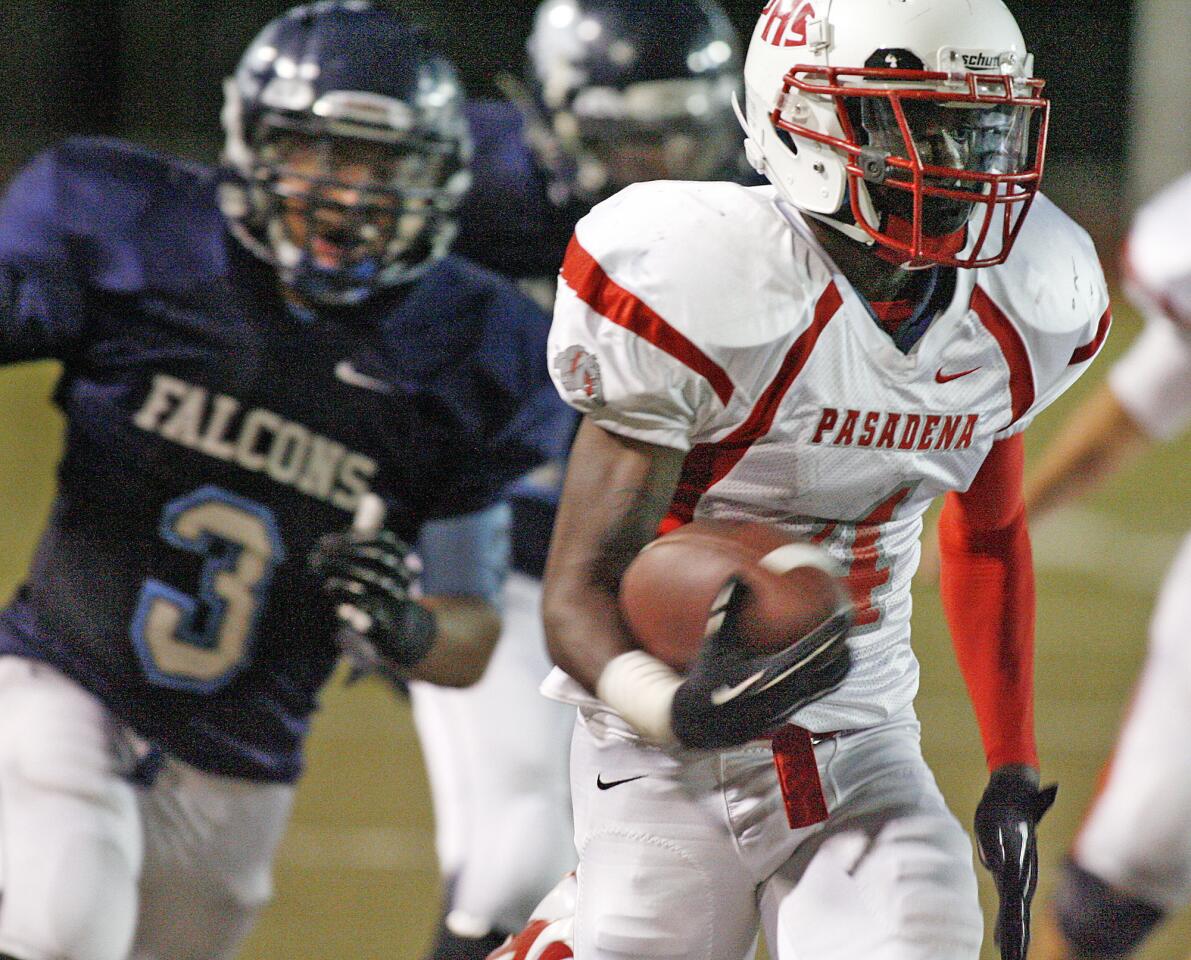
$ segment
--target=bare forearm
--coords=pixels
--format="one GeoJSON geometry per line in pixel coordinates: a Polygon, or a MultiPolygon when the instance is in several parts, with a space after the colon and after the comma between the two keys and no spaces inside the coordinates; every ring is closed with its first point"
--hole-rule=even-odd
{"type": "MultiPolygon", "coordinates": [[[[609,490],[609,498],[618,503],[617,520],[596,543],[596,552],[588,555],[579,555],[568,550],[552,551],[546,575],[545,625],[551,656],[565,671],[593,692],[604,666],[612,659],[636,646],[621,616],[617,599],[621,576],[638,551],[654,538],[667,505],[653,502],[643,485],[629,485],[609,490]]],[[[555,542],[570,543],[569,534],[573,532],[576,538],[583,536],[583,531],[571,531],[565,521],[556,527],[555,542]]]]}
{"type": "Polygon", "coordinates": [[[463,687],[473,684],[482,676],[500,633],[501,622],[498,612],[480,597],[424,597],[421,602],[435,613],[437,631],[434,644],[428,653],[410,673],[411,678],[444,686],[463,687]]]}
{"type": "Polygon", "coordinates": [[[1049,448],[1046,456],[1025,485],[1025,501],[1032,522],[1062,504],[1078,498],[1120,469],[1148,446],[1149,441],[1145,433],[1122,406],[1108,385],[1104,383],[1072,416],[1049,448]]]}
{"type": "Polygon", "coordinates": [[[681,452],[659,448],[620,438],[585,423],[573,449],[545,576],[544,616],[549,648],[556,663],[593,692],[602,670],[611,659],[636,647],[619,613],[617,598],[622,573],[643,546],[654,539],[671,500],[683,458],[681,452]]]}
{"type": "Polygon", "coordinates": [[[602,589],[558,590],[544,607],[544,620],[550,654],[555,663],[592,692],[605,665],[616,656],[633,648],[633,641],[621,618],[616,599],[602,589]]]}

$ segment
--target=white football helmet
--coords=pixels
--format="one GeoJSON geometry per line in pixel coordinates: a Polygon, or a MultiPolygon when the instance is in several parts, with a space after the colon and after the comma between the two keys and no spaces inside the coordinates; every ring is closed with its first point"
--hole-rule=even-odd
{"type": "Polygon", "coordinates": [[[1043,167],[1049,106],[1018,26],[1002,0],[769,0],[754,29],[744,68],[746,151],[752,165],[772,182],[787,202],[905,265],[988,266],[1005,260],[1037,191],[1043,167]]]}

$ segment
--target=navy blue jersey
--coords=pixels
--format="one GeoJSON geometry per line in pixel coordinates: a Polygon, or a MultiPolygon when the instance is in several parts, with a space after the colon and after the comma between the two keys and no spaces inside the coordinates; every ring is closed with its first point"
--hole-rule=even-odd
{"type": "MultiPolygon", "coordinates": [[[[453,249],[519,281],[552,280],[557,274],[577,221],[589,207],[579,202],[556,204],[549,197],[550,175],[539,166],[525,138],[525,118],[516,105],[501,101],[470,102],[466,110],[475,145],[472,188],[461,212],[461,230],[453,249]]],[[[548,549],[558,497],[557,484],[545,485],[538,479],[527,478],[512,489],[511,566],[518,571],[540,578],[548,549]]]]}
{"type": "Polygon", "coordinates": [[[515,484],[508,494],[511,511],[510,564],[512,568],[535,578],[541,578],[544,572],[555,517],[560,500],[564,463],[555,462],[538,469],[515,484]]]}
{"type": "Polygon", "coordinates": [[[53,356],[64,364],[55,397],[68,422],[58,495],[26,583],[0,621],[0,650],[48,661],[94,693],[140,734],[203,770],[256,779],[291,781],[299,774],[301,741],[320,688],[337,658],[332,617],[305,565],[315,539],[347,525],[362,493],[376,491],[389,505],[387,525],[412,543],[424,521],[474,512],[498,500],[509,483],[565,444],[571,420],[550,384],[544,358],[548,318],[506,281],[461,258],[448,256],[407,287],[383,293],[355,308],[319,310],[302,320],[286,311],[272,272],[231,239],[216,205],[216,172],[105,140],[72,140],[39,157],[17,176],[0,206],[0,363],[53,356]]]}
{"type": "MultiPolygon", "coordinates": [[[[462,209],[459,236],[452,249],[515,279],[556,278],[577,221],[588,212],[591,205],[575,199],[559,204],[550,198],[552,175],[539,164],[527,140],[525,116],[517,105],[506,101],[473,101],[465,108],[476,151],[472,163],[473,185],[462,209]]],[[[743,151],[719,177],[752,186],[766,182],[744,163],[743,151]]]]}
{"type": "Polygon", "coordinates": [[[539,166],[525,138],[525,119],[517,105],[502,101],[478,101],[467,105],[467,114],[475,146],[472,188],[461,211],[460,232],[453,249],[507,276],[518,279],[556,277],[576,222],[587,212],[588,206],[574,201],[558,205],[549,198],[550,175],[539,166]]]}

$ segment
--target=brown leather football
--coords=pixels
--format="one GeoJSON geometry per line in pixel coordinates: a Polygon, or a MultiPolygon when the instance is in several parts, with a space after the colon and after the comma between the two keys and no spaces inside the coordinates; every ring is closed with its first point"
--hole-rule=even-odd
{"type": "Polygon", "coordinates": [[[620,588],[620,607],[628,625],[642,648],[680,671],[688,669],[700,651],[713,601],[730,577],[739,577],[751,590],[751,599],[743,614],[742,636],[760,651],[775,652],[795,642],[850,605],[847,589],[832,559],[820,546],[791,536],[770,525],[747,522],[694,521],[647,544],[626,570],[620,588]]]}

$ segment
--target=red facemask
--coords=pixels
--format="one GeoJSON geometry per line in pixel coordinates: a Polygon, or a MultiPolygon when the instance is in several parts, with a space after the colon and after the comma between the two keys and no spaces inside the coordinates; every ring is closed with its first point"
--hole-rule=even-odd
{"type": "Polygon", "coordinates": [[[831,136],[786,119],[777,108],[770,117],[776,129],[832,146],[845,154],[853,218],[878,243],[878,254],[888,261],[911,267],[937,264],[964,268],[985,267],[1005,262],[1039,187],[1043,169],[1050,103],[1041,97],[1042,79],[1016,80],[1008,75],[965,74],[959,79],[937,71],[799,65],[786,74],[780,105],[791,91],[834,99],[844,138],[831,136]],[[909,118],[932,111],[942,114],[970,111],[973,129],[935,134],[914,127],[909,118]],[[887,196],[898,194],[897,211],[882,210],[881,224],[869,223],[858,199],[865,183],[882,184],[887,196]],[[931,228],[930,204],[967,207],[971,212],[963,228],[941,231],[931,228]],[[868,111],[887,119],[880,140],[853,119],[862,111],[848,107],[866,102],[868,111]],[[955,147],[955,165],[944,163],[928,146],[936,136],[955,147]],[[1011,131],[979,123],[989,116],[1026,120],[1011,131]],[[898,84],[894,89],[841,84],[843,79],[898,84]],[[954,89],[935,89],[950,82],[954,89]]]}

